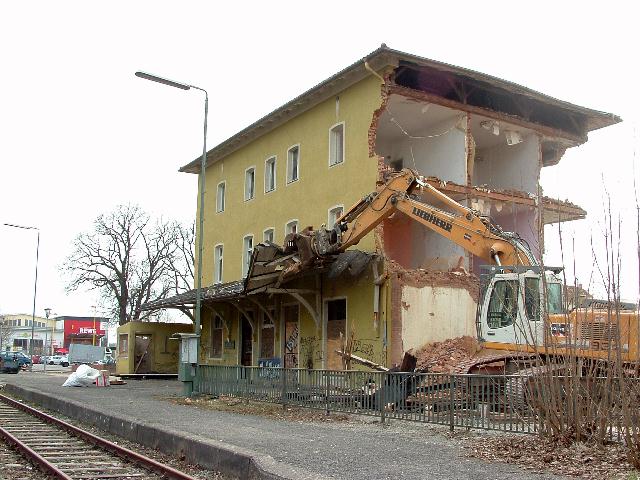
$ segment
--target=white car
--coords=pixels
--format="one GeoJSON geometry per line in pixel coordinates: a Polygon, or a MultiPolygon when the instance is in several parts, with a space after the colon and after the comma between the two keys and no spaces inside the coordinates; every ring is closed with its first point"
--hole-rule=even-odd
{"type": "Polygon", "coordinates": [[[54,355],[52,356],[47,357],[47,364],[52,365],[60,365],[64,367],[70,366],[69,365],[68,355],[54,355]]]}

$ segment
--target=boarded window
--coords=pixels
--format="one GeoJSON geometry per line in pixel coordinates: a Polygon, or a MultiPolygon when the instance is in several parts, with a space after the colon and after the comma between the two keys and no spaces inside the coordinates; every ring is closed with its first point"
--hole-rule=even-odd
{"type": "MultiPolygon", "coordinates": [[[[275,330],[273,322],[265,315],[264,315],[261,333],[260,358],[270,358],[274,357],[275,353],[274,343],[275,341],[275,330]]],[[[275,312],[270,310],[270,314],[273,316],[275,312]]]]}
{"type": "Polygon", "coordinates": [[[211,358],[222,358],[223,352],[223,320],[216,314],[211,325],[211,343],[210,354],[211,358]]]}
{"type": "Polygon", "coordinates": [[[342,350],[342,342],[346,335],[346,299],[338,299],[336,300],[327,301],[327,364],[327,368],[333,370],[338,370],[343,368],[343,364],[342,357],[335,352],[337,350],[342,350]]]}

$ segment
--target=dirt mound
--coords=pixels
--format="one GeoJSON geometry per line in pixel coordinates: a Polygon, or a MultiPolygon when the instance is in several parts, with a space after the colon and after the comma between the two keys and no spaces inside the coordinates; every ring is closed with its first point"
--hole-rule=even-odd
{"type": "Polygon", "coordinates": [[[459,337],[439,342],[429,343],[417,349],[410,351],[417,359],[417,364],[416,369],[420,372],[447,373],[454,373],[457,367],[473,358],[480,349],[480,345],[475,338],[468,336],[459,337]]]}

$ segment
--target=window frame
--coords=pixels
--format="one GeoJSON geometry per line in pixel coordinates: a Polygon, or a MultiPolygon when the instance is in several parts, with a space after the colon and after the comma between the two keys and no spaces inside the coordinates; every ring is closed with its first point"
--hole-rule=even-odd
{"type": "Polygon", "coordinates": [[[242,278],[246,278],[248,274],[249,264],[251,256],[244,257],[246,256],[249,250],[245,248],[245,241],[249,238],[251,238],[251,252],[253,253],[255,246],[254,240],[254,236],[251,232],[251,234],[247,234],[243,236],[242,245],[242,278]]]}
{"type": "Polygon", "coordinates": [[[344,215],[345,209],[343,204],[338,204],[329,208],[327,212],[328,212],[327,221],[328,219],[327,226],[328,229],[332,229],[335,224],[335,220],[336,221],[343,215],[344,215]],[[332,225],[331,220],[331,212],[338,209],[341,209],[341,213],[340,216],[336,216],[334,223],[332,225]]]}
{"type": "Polygon", "coordinates": [[[226,203],[226,181],[222,181],[217,184],[216,191],[216,213],[222,213],[225,211],[226,203]],[[220,188],[222,185],[222,200],[220,203],[220,188]]]}
{"type": "Polygon", "coordinates": [[[289,232],[288,229],[289,225],[295,223],[296,227],[295,233],[297,233],[299,232],[299,221],[296,217],[296,219],[291,219],[285,223],[285,238],[289,233],[293,233],[295,232],[289,232]]]}
{"type": "Polygon", "coordinates": [[[264,194],[270,193],[275,191],[277,187],[277,155],[272,155],[265,159],[265,163],[264,186],[264,194]],[[267,188],[267,181],[268,177],[267,175],[270,164],[273,164],[273,173],[272,178],[273,188],[269,190],[267,188]]]}
{"type": "Polygon", "coordinates": [[[269,227],[263,230],[263,237],[262,235],[263,240],[261,241],[265,242],[267,241],[265,237],[265,234],[270,231],[272,232],[272,240],[269,240],[274,243],[275,243],[275,227],[269,227]]]}
{"type": "Polygon", "coordinates": [[[286,180],[286,184],[289,185],[299,181],[300,177],[300,168],[301,148],[299,143],[290,146],[287,150],[287,157],[286,174],[287,172],[286,180]],[[297,177],[294,179],[292,179],[291,174],[291,170],[290,153],[293,149],[297,149],[297,177]]]}
{"type": "Polygon", "coordinates": [[[120,333],[122,334],[118,334],[118,356],[128,356],[129,340],[129,334],[127,333],[120,333]],[[122,340],[124,336],[126,341],[124,346],[127,348],[122,348],[122,340]]]}
{"type": "Polygon", "coordinates": [[[248,202],[256,198],[256,191],[255,187],[256,181],[256,166],[252,166],[245,169],[244,180],[244,202],[248,202]],[[247,178],[249,172],[253,172],[253,177],[252,196],[248,198],[247,195],[247,184],[248,186],[247,178]]]}
{"type": "Polygon", "coordinates": [[[224,243],[219,243],[214,245],[214,280],[213,284],[219,284],[223,283],[224,253],[224,243]],[[220,254],[218,258],[218,251],[220,251],[220,254]]]}
{"type": "Polygon", "coordinates": [[[345,121],[336,123],[329,128],[329,140],[328,163],[330,168],[336,166],[344,164],[346,160],[346,130],[345,121]],[[338,127],[342,127],[342,158],[340,162],[332,163],[332,156],[333,134],[334,130],[338,127]]]}

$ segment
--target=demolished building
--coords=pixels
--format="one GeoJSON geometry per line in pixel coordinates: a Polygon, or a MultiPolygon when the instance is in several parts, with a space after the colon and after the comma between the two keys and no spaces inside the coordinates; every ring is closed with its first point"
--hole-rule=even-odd
{"type": "MultiPolygon", "coordinates": [[[[467,335],[475,337],[480,259],[399,212],[386,219],[353,249],[321,262],[301,266],[290,276],[261,276],[261,268],[273,260],[274,244],[282,244],[286,235],[324,224],[330,227],[343,212],[386,180],[391,173],[408,167],[425,177],[426,181],[461,204],[491,218],[506,231],[518,232],[540,259],[544,249],[543,225],[581,219],[587,214],[578,205],[545,197],[539,183],[541,169],[559,163],[566,149],[586,142],[588,132],[620,122],[618,117],[571,104],[494,77],[382,47],[299,96],[207,152],[203,270],[204,297],[200,363],[207,364],[274,365],[338,369],[345,365],[337,352],[347,347],[353,354],[386,367],[400,362],[403,353],[431,342],[467,335]]],[[[149,304],[145,308],[190,308],[195,302],[195,291],[149,304]]],[[[182,172],[199,173],[199,159],[181,167],[182,172]]]]}

